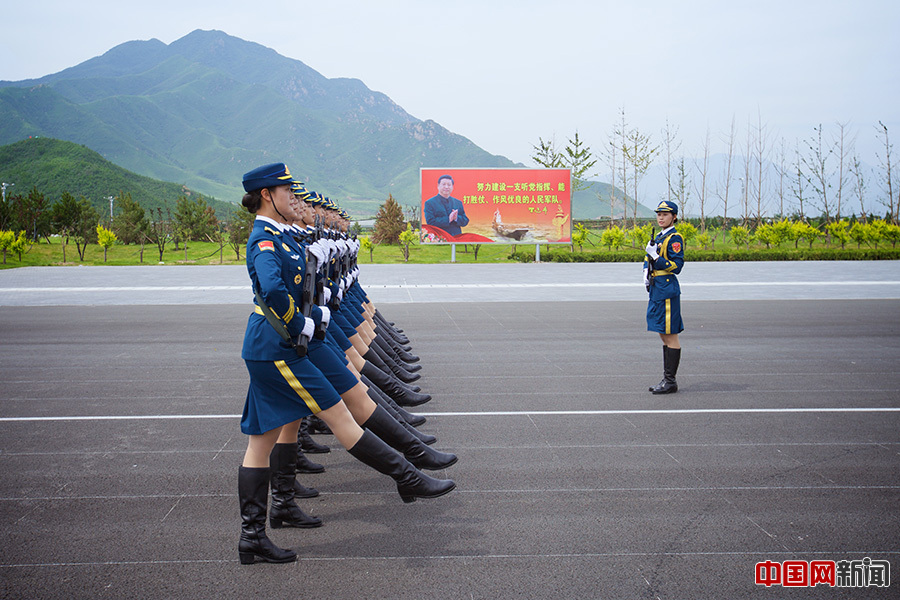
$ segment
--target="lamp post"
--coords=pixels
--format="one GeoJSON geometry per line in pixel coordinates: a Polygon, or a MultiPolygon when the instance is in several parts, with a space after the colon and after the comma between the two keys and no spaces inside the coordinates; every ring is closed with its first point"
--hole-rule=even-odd
{"type": "Polygon", "coordinates": [[[110,228],[112,227],[113,213],[113,206],[114,196],[107,196],[106,198],[109,202],[110,208],[109,210],[110,214],[109,218],[110,224],[110,228]]]}
{"type": "Polygon", "coordinates": [[[8,187],[12,187],[16,184],[12,183],[2,182],[2,194],[2,200],[5,204],[6,200],[6,191],[8,187]]]}

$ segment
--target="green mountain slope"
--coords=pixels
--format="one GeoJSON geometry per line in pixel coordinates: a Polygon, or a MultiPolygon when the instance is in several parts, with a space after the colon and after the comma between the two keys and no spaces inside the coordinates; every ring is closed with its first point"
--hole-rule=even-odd
{"type": "Polygon", "coordinates": [[[325,78],[302,63],[279,55],[270,49],[214,31],[196,31],[167,46],[157,40],[125,43],[85,63],[37,80],[0,83],[0,143],[11,143],[31,135],[68,140],[90,147],[114,163],[146,176],[180,183],[216,198],[237,202],[241,195],[240,180],[244,172],[266,162],[283,161],[310,187],[332,197],[355,214],[373,214],[390,192],[403,203],[413,203],[418,196],[418,168],[428,166],[513,167],[512,161],[488,153],[433,122],[414,119],[383,94],[371,91],[359,80],[325,78]]]}
{"type": "MultiPolygon", "coordinates": [[[[70,142],[44,138],[35,138],[0,147],[0,180],[15,183],[15,187],[8,189],[6,194],[26,194],[34,187],[52,200],[58,200],[65,190],[77,198],[83,195],[97,208],[101,215],[108,214],[109,208],[108,196],[116,196],[124,191],[147,210],[169,207],[173,212],[177,201],[180,196],[196,197],[197,193],[180,185],[153,179],[133,173],[113,164],[89,148],[70,142]]],[[[204,196],[206,201],[215,209],[220,219],[225,219],[236,206],[204,196]]]]}

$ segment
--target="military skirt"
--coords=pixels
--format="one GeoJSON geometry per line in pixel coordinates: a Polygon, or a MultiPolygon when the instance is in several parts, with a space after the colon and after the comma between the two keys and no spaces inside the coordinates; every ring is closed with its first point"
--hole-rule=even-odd
{"type": "Polygon", "coordinates": [[[251,378],[241,420],[241,431],[248,435],[260,435],[273,429],[327,409],[341,401],[340,395],[326,377],[308,357],[295,357],[287,360],[266,361],[244,360],[251,378]]]}

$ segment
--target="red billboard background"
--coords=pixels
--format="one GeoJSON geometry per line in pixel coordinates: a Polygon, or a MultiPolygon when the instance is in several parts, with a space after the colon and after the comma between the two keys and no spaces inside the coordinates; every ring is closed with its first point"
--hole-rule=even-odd
{"type": "Polygon", "coordinates": [[[420,172],[421,191],[422,243],[571,243],[571,198],[569,169],[489,169],[423,168],[420,172]],[[461,228],[461,234],[455,236],[441,228],[427,222],[425,203],[438,195],[438,180],[443,175],[450,175],[454,182],[450,196],[459,201],[469,222],[461,228]]]}

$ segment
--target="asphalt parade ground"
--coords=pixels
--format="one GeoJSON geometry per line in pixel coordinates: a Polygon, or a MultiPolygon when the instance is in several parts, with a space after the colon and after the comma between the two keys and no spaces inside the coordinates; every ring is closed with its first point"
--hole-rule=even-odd
{"type": "Polygon", "coordinates": [[[251,298],[243,267],[178,266],[14,269],[0,273],[0,599],[24,598],[604,599],[896,598],[900,577],[900,270],[898,262],[687,264],[682,280],[684,324],[678,394],[655,397],[646,391],[662,377],[662,344],[645,327],[646,298],[638,265],[361,265],[361,281],[383,313],[406,331],[423,365],[420,386],[434,398],[416,411],[429,419],[421,429],[438,437],[436,448],[459,454],[459,463],[436,474],[456,480],[457,491],[438,499],[402,504],[392,481],[355,461],[331,436],[317,436],[332,452],[312,456],[327,472],[299,477],[322,494],[299,505],[325,521],[321,529],[268,529],[271,540],[300,554],[296,564],[240,566],[237,472],[247,442],[237,426],[249,378],[239,354],[251,298]],[[757,562],[864,560],[890,562],[890,588],[768,587],[755,583],[757,562]]]}

